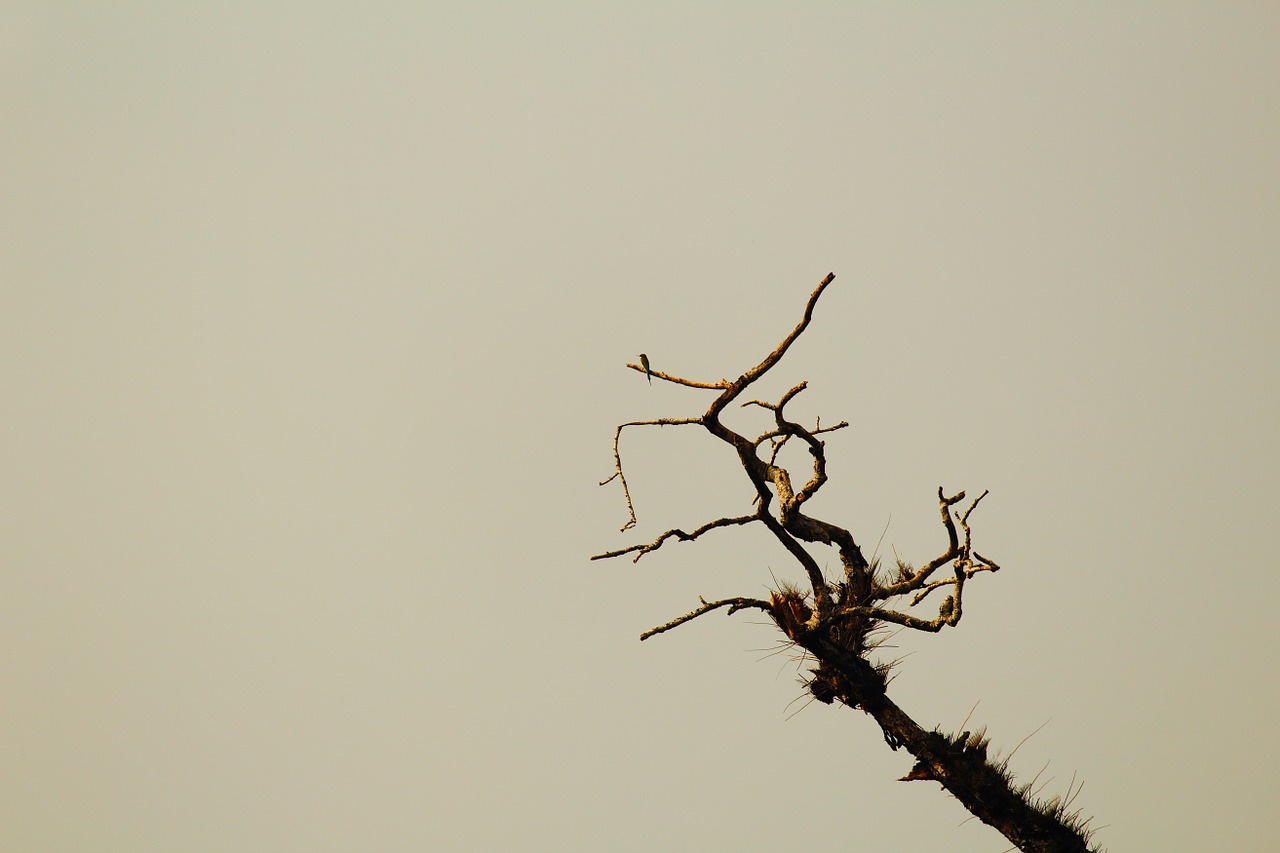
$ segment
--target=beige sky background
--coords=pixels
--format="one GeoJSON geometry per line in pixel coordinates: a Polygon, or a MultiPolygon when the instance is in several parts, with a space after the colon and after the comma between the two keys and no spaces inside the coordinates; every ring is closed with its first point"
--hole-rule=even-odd
{"type": "Polygon", "coordinates": [[[8,3],[0,13],[3,454],[0,514],[0,848],[6,851],[599,851],[820,849],[1002,851],[1008,844],[929,783],[894,782],[911,767],[863,714],[801,701],[796,669],[758,618],[711,616],[641,645],[637,635],[711,597],[755,595],[797,571],[759,531],[726,532],[629,562],[588,563],[587,556],[749,508],[750,492],[725,449],[691,430],[636,432],[623,442],[641,524],[624,536],[621,492],[606,485],[615,422],[701,412],[707,393],[653,384],[623,366],[645,350],[656,368],[707,381],[737,375],[777,345],[827,271],[838,274],[805,337],[759,391],[764,397],[808,379],[793,414],[853,424],[827,441],[832,479],[812,511],[851,528],[866,550],[923,561],[941,550],[935,489],[992,491],[974,518],[978,548],[1006,567],[967,588],[965,620],[940,636],[899,636],[893,697],[924,726],[988,725],[995,749],[1017,750],[1012,769],[1077,797],[1111,850],[1278,850],[1275,822],[1280,435],[1280,9],[1276,4],[8,3]]]}

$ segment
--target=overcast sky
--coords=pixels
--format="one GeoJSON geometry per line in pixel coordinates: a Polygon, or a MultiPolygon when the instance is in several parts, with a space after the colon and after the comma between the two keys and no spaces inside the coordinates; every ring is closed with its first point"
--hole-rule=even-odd
{"type": "MultiPolygon", "coordinates": [[[[994,751],[1018,750],[1011,769],[1076,799],[1110,850],[1277,850],[1276,801],[1280,427],[1280,7],[1275,4],[883,3],[119,3],[8,3],[0,13],[0,379],[3,390],[0,523],[0,847],[7,851],[673,851],[813,849],[1003,851],[1009,844],[929,782],[895,782],[912,766],[862,713],[805,701],[794,660],[759,616],[715,614],[641,644],[638,635],[712,597],[759,596],[798,570],[761,530],[726,530],[631,561],[589,562],[588,556],[750,508],[751,490],[726,447],[689,428],[627,432],[622,445],[640,524],[621,535],[627,507],[609,476],[615,423],[701,413],[710,394],[645,379],[624,366],[644,350],[657,369],[708,382],[741,374],[776,346],[826,272],[837,273],[803,339],[752,397],[810,382],[791,413],[852,426],[827,437],[830,481],[810,511],[851,529],[866,551],[923,562],[944,549],[935,490],[991,491],[972,519],[978,549],[1005,567],[967,586],[963,622],[939,635],[898,634],[882,657],[903,657],[889,694],[924,727],[987,726],[994,751]]],[[[735,409],[731,422],[751,431],[762,413],[735,409]]]]}

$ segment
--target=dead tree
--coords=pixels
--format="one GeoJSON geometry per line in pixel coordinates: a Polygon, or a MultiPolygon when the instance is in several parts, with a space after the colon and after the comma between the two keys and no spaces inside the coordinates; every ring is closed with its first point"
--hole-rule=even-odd
{"type": "Polygon", "coordinates": [[[819,436],[847,427],[847,422],[809,428],[787,418],[785,408],[808,384],[801,381],[775,403],[752,399],[741,406],[758,406],[773,413],[773,427],[752,439],[723,424],[724,410],[779,362],[810,323],[817,300],[835,277],[829,273],[810,296],[800,322],[765,359],[732,381],[700,382],[629,363],[630,368],[679,385],[717,392],[713,402],[700,418],[636,420],[616,427],[613,444],[615,472],[600,485],[619,480],[630,516],[622,532],[636,525],[636,515],[617,445],[625,428],[651,426],[698,426],[733,447],[754,492],[754,512],[710,521],[690,531],[670,529],[652,541],[596,555],[593,560],[633,555],[634,562],[673,539],[690,542],[715,529],[762,524],[805,571],[807,588],[783,584],[765,600],[747,597],[704,600],[694,610],[642,634],[642,641],[718,609],[729,613],[753,609],[767,613],[787,638],[816,661],[805,686],[817,700],[862,710],[875,720],[892,750],[904,748],[917,760],[903,781],[932,780],[940,783],[975,816],[999,831],[1022,851],[1090,851],[1088,822],[1069,809],[1073,795],[1039,802],[1028,784],[1016,784],[1004,761],[987,759],[987,739],[979,734],[928,731],[909,717],[886,693],[888,666],[869,660],[882,630],[891,625],[934,633],[959,624],[966,583],[981,573],[999,571],[999,564],[973,550],[970,517],[987,492],[964,504],[965,492],[948,495],[939,487],[937,504],[949,544],[943,552],[918,568],[900,560],[892,573],[877,572],[847,529],[804,513],[805,506],[827,482],[826,450],[819,436]],[[779,463],[779,451],[790,442],[801,442],[813,459],[812,472],[798,489],[790,471],[779,463]],[[830,583],[804,543],[834,548],[843,570],[842,579],[830,583]],[[932,619],[894,609],[893,601],[909,596],[908,608],[946,591],[932,619]]]}

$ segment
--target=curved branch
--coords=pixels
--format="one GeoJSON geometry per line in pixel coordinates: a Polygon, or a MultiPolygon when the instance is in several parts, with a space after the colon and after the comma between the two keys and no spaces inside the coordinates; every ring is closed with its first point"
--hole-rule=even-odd
{"type": "Polygon", "coordinates": [[[952,519],[950,507],[965,498],[964,490],[949,498],[944,495],[942,487],[938,488],[939,505],[941,517],[948,534],[949,543],[947,551],[932,560],[909,577],[897,583],[875,589],[874,594],[876,598],[882,600],[919,589],[934,571],[943,565],[959,556],[961,552],[959,537],[952,519]]]}
{"type": "Polygon", "coordinates": [[[741,597],[726,599],[708,603],[699,596],[702,606],[684,615],[643,633],[640,637],[641,641],[670,630],[716,609],[726,606],[731,607],[726,615],[731,615],[739,610],[753,608],[769,611],[769,604],[761,600],[741,597]]]}

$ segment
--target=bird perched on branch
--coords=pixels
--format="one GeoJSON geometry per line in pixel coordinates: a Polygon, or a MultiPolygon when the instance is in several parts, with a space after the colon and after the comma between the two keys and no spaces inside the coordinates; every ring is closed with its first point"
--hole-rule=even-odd
{"type": "Polygon", "coordinates": [[[650,365],[649,360],[646,354],[640,353],[639,358],[642,366],[646,374],[646,377],[650,385],[652,382],[650,372],[650,365]]]}

